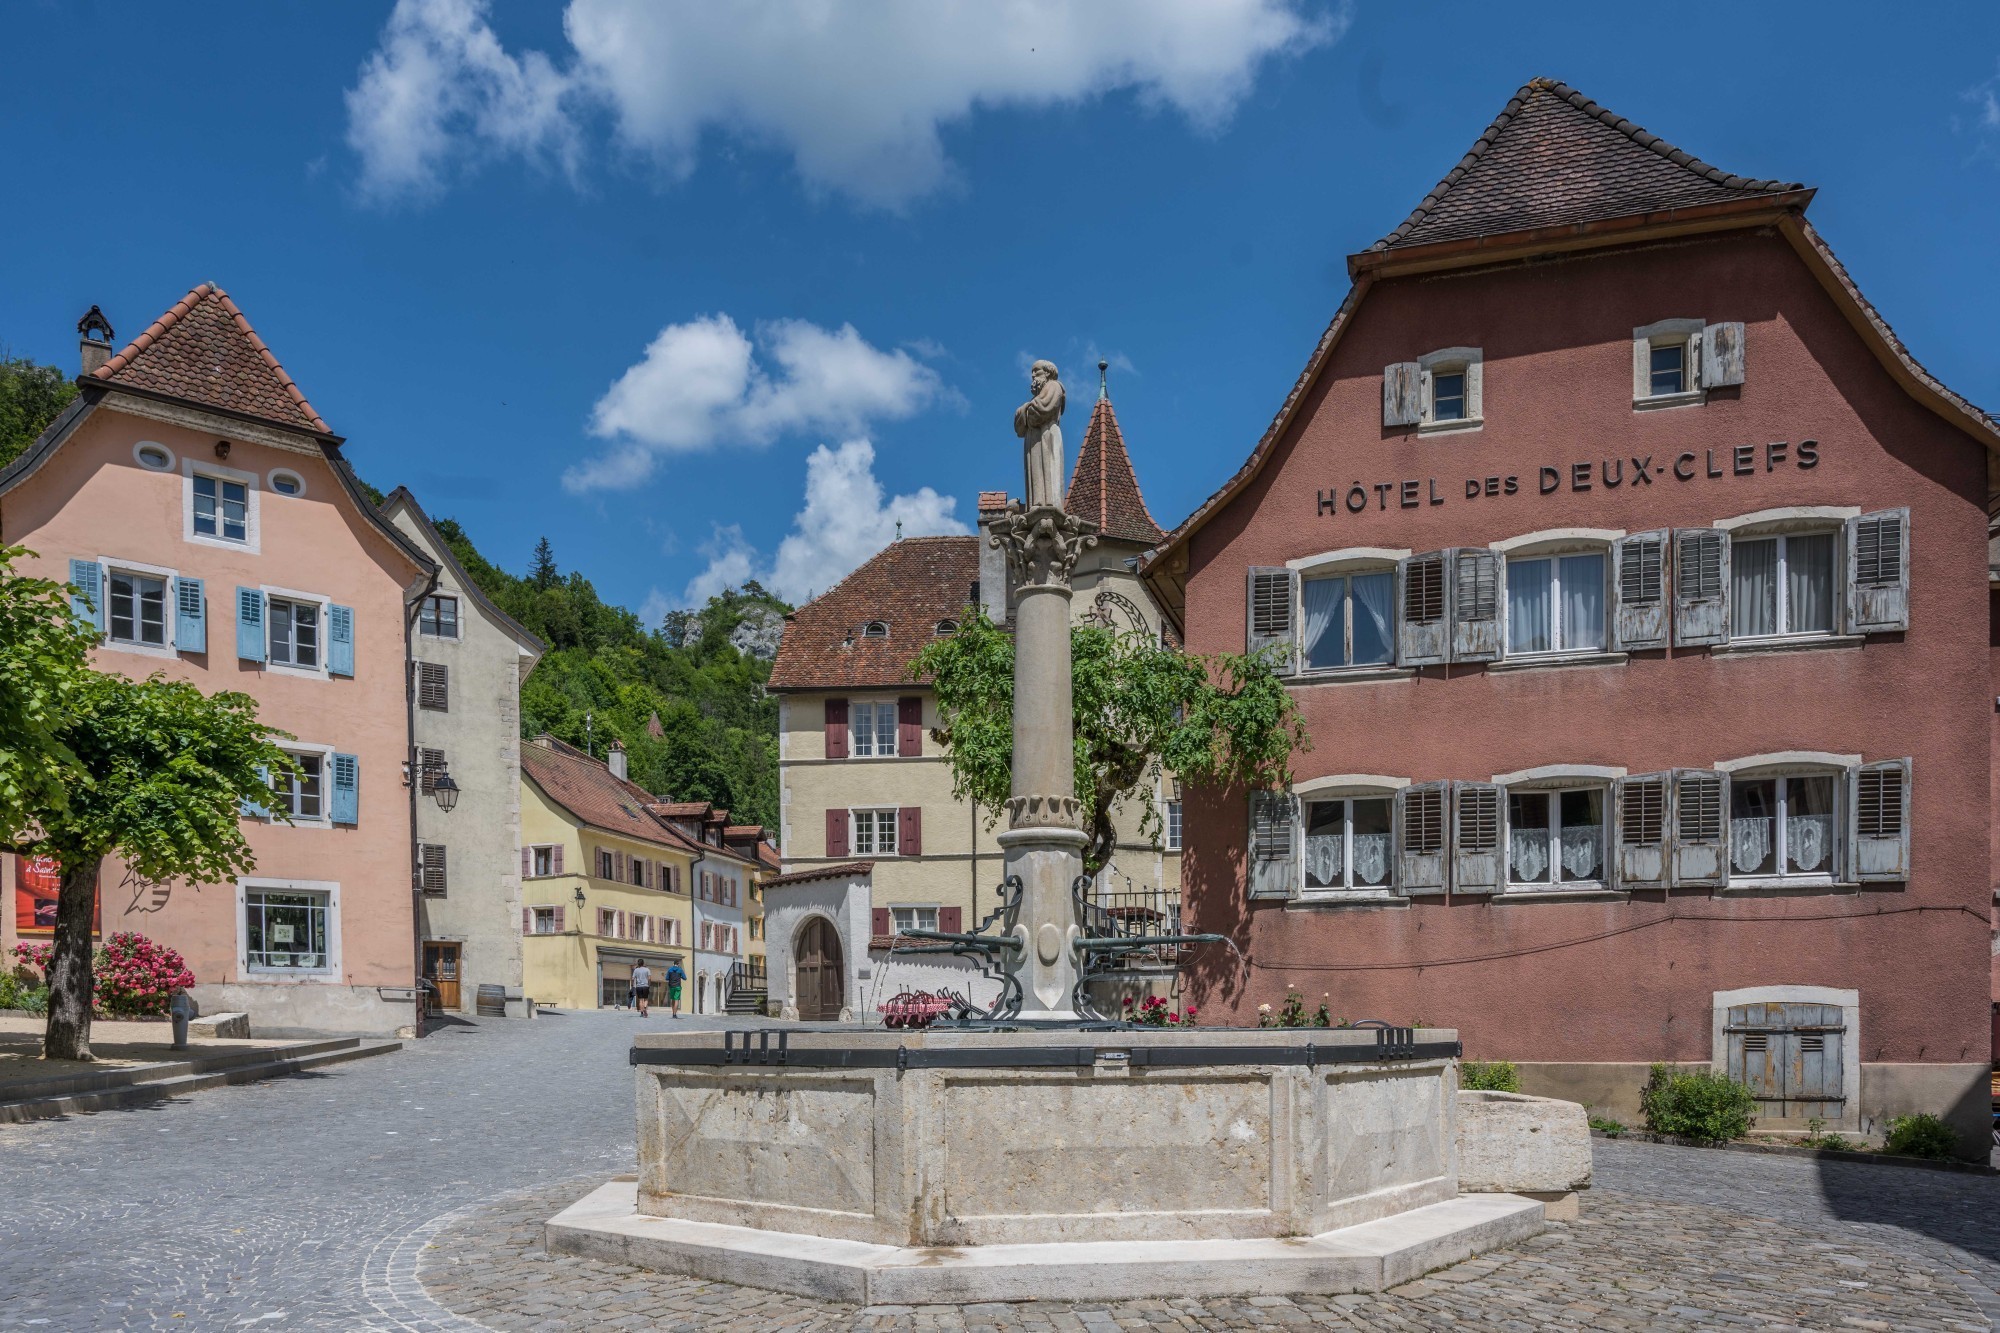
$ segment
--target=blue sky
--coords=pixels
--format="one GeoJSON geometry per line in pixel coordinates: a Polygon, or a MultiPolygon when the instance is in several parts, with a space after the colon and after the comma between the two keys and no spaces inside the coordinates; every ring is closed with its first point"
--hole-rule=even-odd
{"type": "Polygon", "coordinates": [[[652,613],[751,573],[796,599],[842,575],[895,531],[963,530],[980,489],[1020,485],[1011,421],[1032,355],[1056,359],[1071,389],[1074,447],[1102,357],[1150,507],[1171,527],[1234,469],[1268,423],[1347,286],[1343,260],[1400,221],[1528,76],[1551,75],[1726,170],[1816,184],[1815,222],[1919,358],[1978,404],[2000,407],[2000,362],[1989,311],[2000,291],[2000,5],[1926,5],[1891,23],[1878,5],[1751,6],[1661,14],[1643,7],[1311,5],[1262,0],[1054,3],[658,6],[627,0],[536,6],[463,0],[189,7],[55,1],[10,6],[0,89],[14,194],[0,214],[0,339],[15,353],[74,367],[76,318],[95,301],[127,339],[202,279],[228,289],[377,486],[410,485],[434,514],[457,516],[487,555],[519,571],[540,535],[611,598],[652,613]]]}

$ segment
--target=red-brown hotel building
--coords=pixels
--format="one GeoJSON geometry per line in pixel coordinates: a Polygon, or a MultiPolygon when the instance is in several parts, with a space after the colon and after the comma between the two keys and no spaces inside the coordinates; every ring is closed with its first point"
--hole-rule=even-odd
{"type": "Polygon", "coordinates": [[[1811,188],[1734,176],[1694,159],[1556,82],[1527,84],[1410,218],[1348,263],[1354,284],[1266,435],[1234,476],[1142,561],[1195,652],[1267,648],[1283,662],[1311,737],[1289,793],[1188,793],[1185,885],[1190,925],[1236,938],[1249,964],[1204,954],[1189,976],[1195,998],[1219,1021],[1247,1022],[1292,987],[1343,1016],[1458,1027],[1470,1057],[1519,1061],[1527,1090],[1570,1096],[1632,1118],[1648,1061],[1714,1064],[1759,1087],[1767,1126],[1814,1116],[1859,1131],[1909,1109],[1946,1112],[1983,1143],[1992,1052],[1995,672],[1987,544],[2000,430],[1916,363],[1805,219],[1811,188]]]}

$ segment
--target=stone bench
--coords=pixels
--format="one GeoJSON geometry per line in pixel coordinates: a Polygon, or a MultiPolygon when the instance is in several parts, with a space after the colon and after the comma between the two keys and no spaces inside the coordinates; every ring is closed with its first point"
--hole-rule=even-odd
{"type": "Polygon", "coordinates": [[[249,1014],[241,1012],[225,1012],[193,1018],[189,1023],[189,1037],[202,1038],[247,1039],[251,1036],[249,1014]]]}
{"type": "Polygon", "coordinates": [[[1592,1173],[1591,1141],[1585,1108],[1573,1102],[1514,1093],[1461,1089],[1457,1094],[1457,1147],[1459,1187],[1463,1193],[1501,1192],[1519,1194],[1542,1201],[1549,1220],[1574,1220],[1578,1214],[1576,1191],[1590,1187],[1592,1173]]]}

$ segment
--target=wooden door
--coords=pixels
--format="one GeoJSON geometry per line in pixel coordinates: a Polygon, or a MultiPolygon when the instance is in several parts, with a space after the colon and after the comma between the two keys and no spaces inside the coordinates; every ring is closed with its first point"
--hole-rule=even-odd
{"type": "Polygon", "coordinates": [[[822,917],[814,917],[800,929],[795,950],[796,1000],[800,1019],[806,1021],[836,1021],[840,1018],[844,1000],[843,987],[844,962],[839,938],[831,923],[822,917]]]}
{"type": "Polygon", "coordinates": [[[1726,1031],[1728,1076],[1746,1085],[1758,1100],[1760,1118],[1802,1120],[1816,1117],[1833,1120],[1844,1115],[1844,1020],[1839,1006],[1807,1003],[1765,1003],[1731,1007],[1726,1031]]]}
{"type": "Polygon", "coordinates": [[[460,965],[461,945],[457,942],[426,942],[424,946],[424,976],[438,988],[436,1002],[439,1009],[455,1011],[461,1007],[460,965]]]}

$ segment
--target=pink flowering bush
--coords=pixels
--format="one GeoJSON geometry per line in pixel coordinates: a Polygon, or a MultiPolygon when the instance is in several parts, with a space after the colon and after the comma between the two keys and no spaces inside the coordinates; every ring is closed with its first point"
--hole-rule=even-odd
{"type": "Polygon", "coordinates": [[[45,982],[50,965],[53,945],[48,942],[26,942],[15,945],[13,951],[22,964],[40,973],[45,982]]]}
{"type": "Polygon", "coordinates": [[[113,933],[92,958],[97,1008],[110,1017],[151,1016],[165,1014],[173,990],[195,985],[195,976],[186,966],[181,954],[132,931],[113,933]]]}
{"type": "Polygon", "coordinates": [[[1181,1011],[1171,1011],[1166,1000],[1152,995],[1136,1005],[1132,997],[1126,997],[1123,1001],[1126,1021],[1141,1025],[1161,1027],[1192,1027],[1197,1025],[1197,1008],[1191,1004],[1181,1011]]]}

